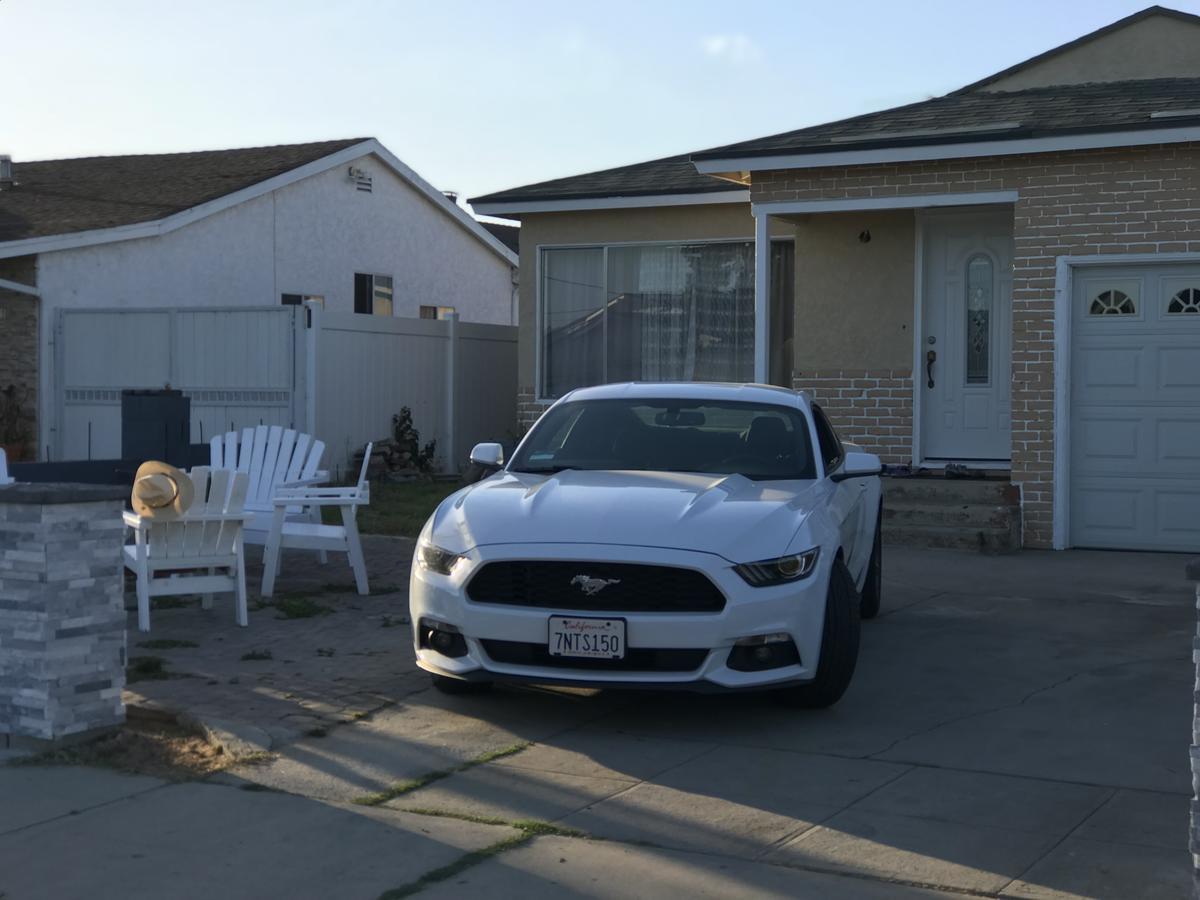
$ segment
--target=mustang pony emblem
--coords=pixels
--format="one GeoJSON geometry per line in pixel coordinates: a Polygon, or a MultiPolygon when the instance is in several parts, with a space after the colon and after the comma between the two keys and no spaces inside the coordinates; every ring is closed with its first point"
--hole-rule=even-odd
{"type": "Polygon", "coordinates": [[[610,585],[619,584],[621,579],[604,579],[581,574],[574,577],[569,584],[572,586],[579,586],[586,596],[592,596],[610,585]]]}

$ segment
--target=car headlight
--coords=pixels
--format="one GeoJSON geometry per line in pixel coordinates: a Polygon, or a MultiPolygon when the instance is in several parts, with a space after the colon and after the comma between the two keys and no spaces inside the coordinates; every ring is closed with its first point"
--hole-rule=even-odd
{"type": "Polygon", "coordinates": [[[811,574],[815,568],[819,554],[819,547],[801,553],[734,566],[735,571],[750,585],[756,587],[773,586],[802,579],[811,574]]]}
{"type": "Polygon", "coordinates": [[[449,575],[455,566],[463,557],[459,555],[438,547],[427,540],[423,540],[418,543],[416,557],[419,564],[424,569],[443,575],[449,575]]]}

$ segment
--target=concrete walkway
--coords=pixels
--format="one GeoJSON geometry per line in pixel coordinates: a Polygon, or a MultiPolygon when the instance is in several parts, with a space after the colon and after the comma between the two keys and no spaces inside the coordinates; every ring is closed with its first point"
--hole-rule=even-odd
{"type": "MultiPolygon", "coordinates": [[[[281,709],[324,690],[321,665],[360,693],[380,699],[374,713],[316,736],[285,728],[272,761],[226,772],[203,783],[173,785],[85,770],[0,768],[0,892],[9,900],[37,897],[225,896],[374,897],[388,890],[420,887],[432,896],[547,897],[895,897],[920,896],[1182,898],[1192,895],[1187,835],[1194,612],[1180,557],[1077,552],[988,557],[944,551],[887,552],[885,614],[865,626],[859,668],[849,692],[832,711],[798,713],[761,698],[501,688],[489,695],[451,698],[430,691],[412,670],[407,630],[363,624],[401,601],[388,596],[353,602],[329,592],[337,612],[316,619],[277,620],[264,608],[243,633],[262,638],[287,627],[293,648],[313,643],[302,629],[318,626],[324,642],[361,641],[386,650],[362,669],[339,642],[332,657],[289,652],[308,686],[288,701],[286,684],[242,679],[281,709]]],[[[212,614],[186,608],[161,615],[163,633],[174,633],[212,614]]],[[[282,680],[290,670],[274,650],[270,677],[282,680]]]]}

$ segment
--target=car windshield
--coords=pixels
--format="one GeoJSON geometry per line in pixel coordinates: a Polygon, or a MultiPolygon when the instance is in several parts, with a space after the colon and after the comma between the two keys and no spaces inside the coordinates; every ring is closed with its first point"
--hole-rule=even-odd
{"type": "Polygon", "coordinates": [[[799,409],[773,405],[730,401],[637,398],[576,401],[555,406],[538,422],[511,462],[509,471],[547,473],[569,470],[630,470],[742,475],[753,480],[811,479],[816,476],[806,418],[799,409]]]}

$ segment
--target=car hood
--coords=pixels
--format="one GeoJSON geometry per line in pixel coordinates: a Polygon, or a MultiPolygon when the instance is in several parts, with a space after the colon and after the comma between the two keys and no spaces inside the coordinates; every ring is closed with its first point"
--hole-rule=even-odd
{"type": "Polygon", "coordinates": [[[550,475],[502,472],[447,498],[437,510],[429,526],[429,537],[439,546],[458,553],[493,544],[542,543],[578,543],[647,546],[700,551],[716,554],[737,563],[785,555],[793,536],[811,510],[816,489],[814,480],[757,482],[738,475],[712,475],[656,472],[566,471],[550,475]]]}

